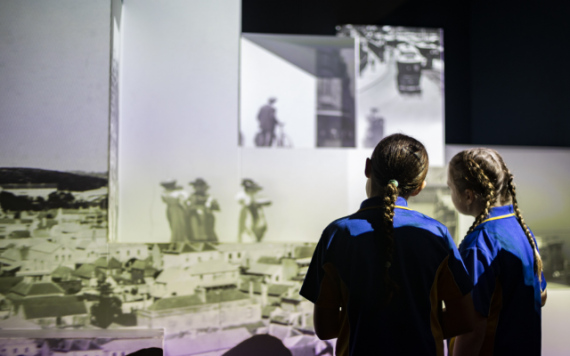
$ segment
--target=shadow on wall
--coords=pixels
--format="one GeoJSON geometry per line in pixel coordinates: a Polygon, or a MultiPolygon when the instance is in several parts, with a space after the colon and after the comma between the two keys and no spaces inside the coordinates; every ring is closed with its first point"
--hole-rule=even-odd
{"type": "Polygon", "coordinates": [[[126,356],[163,356],[163,349],[155,347],[150,347],[152,348],[145,348],[137,351],[126,356]]]}
{"type": "MultiPolygon", "coordinates": [[[[247,339],[234,347],[222,355],[225,356],[263,356],[267,355],[280,356],[292,356],[291,351],[285,347],[280,339],[269,335],[256,335],[248,339],[247,339]]],[[[143,356],[148,356],[146,355],[140,355],[143,356]]],[[[155,356],[153,355],[147,355],[150,356],[155,356]]]]}

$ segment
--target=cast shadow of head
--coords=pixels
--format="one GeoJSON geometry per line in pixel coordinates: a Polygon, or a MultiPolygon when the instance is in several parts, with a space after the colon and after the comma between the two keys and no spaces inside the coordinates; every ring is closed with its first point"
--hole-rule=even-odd
{"type": "Polygon", "coordinates": [[[290,350],[284,346],[281,340],[270,335],[264,334],[259,335],[255,335],[250,338],[243,341],[222,355],[223,356],[264,356],[268,355],[275,356],[293,356],[290,350]]]}
{"type": "Polygon", "coordinates": [[[126,356],[163,356],[163,349],[161,348],[152,347],[150,348],[145,348],[129,354],[126,356]]]}

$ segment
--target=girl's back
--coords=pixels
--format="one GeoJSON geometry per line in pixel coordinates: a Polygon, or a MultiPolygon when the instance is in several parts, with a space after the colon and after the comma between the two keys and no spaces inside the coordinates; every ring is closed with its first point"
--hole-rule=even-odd
{"type": "Polygon", "coordinates": [[[517,354],[540,355],[541,345],[541,290],[546,289],[546,282],[543,276],[541,283],[534,273],[534,251],[516,217],[512,205],[491,208],[488,220],[476,227],[472,233],[465,237],[459,248],[464,260],[470,271],[475,285],[472,295],[476,311],[487,317],[487,327],[480,354],[508,355],[517,354]]]}
{"type": "Polygon", "coordinates": [[[469,295],[472,285],[458,251],[445,227],[436,221],[408,208],[406,198],[419,194],[424,187],[429,162],[425,147],[415,139],[400,134],[385,137],[376,147],[371,158],[366,161],[365,174],[368,179],[366,188],[369,198],[363,202],[360,210],[353,215],[336,220],[325,229],[316,250],[300,293],[315,304],[315,332],[322,339],[338,338],[337,355],[368,355],[380,353],[387,355],[443,355],[443,338],[445,334],[454,335],[471,326],[472,306],[469,295]],[[442,299],[446,301],[448,309],[457,311],[457,314],[441,312],[442,299]],[[448,315],[460,315],[457,319],[449,319],[448,315]]]}
{"type": "Polygon", "coordinates": [[[383,303],[387,294],[382,273],[382,255],[377,252],[374,227],[381,225],[379,207],[382,203],[381,198],[372,198],[363,202],[361,210],[355,214],[335,221],[325,229],[314,256],[301,293],[306,298],[321,306],[341,304],[348,313],[343,314],[342,328],[337,343],[337,355],[369,355],[380,350],[387,355],[443,355],[442,331],[438,319],[438,307],[443,299],[453,299],[468,293],[471,288],[471,282],[447,228],[438,222],[416,211],[408,210],[406,200],[400,197],[396,202],[394,221],[394,257],[390,267],[390,277],[399,287],[389,305],[383,303]],[[329,290],[338,286],[342,292],[340,297],[329,290]]]}
{"type": "Polygon", "coordinates": [[[475,220],[459,249],[474,284],[472,296],[476,313],[476,322],[472,333],[459,336],[453,347],[453,355],[460,356],[465,354],[490,355],[541,355],[541,308],[546,300],[546,284],[542,271],[542,262],[534,236],[528,228],[518,207],[514,179],[501,156],[495,150],[483,148],[475,148],[463,151],[454,156],[450,162],[448,179],[453,203],[461,213],[475,217],[475,220]]]}

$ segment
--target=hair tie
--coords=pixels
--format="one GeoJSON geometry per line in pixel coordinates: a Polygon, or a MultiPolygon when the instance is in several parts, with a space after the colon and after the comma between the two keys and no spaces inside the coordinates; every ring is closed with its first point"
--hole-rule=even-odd
{"type": "Polygon", "coordinates": [[[394,187],[398,187],[398,181],[393,179],[391,180],[390,181],[389,179],[388,184],[392,184],[396,186],[394,187]]]}

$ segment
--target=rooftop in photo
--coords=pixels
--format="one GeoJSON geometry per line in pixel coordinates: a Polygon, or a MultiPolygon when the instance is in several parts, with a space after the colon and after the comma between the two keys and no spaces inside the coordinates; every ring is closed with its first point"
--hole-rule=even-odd
{"type": "Polygon", "coordinates": [[[253,263],[245,272],[246,274],[263,275],[272,275],[279,272],[283,268],[281,265],[277,265],[260,263],[253,263]]]}
{"type": "Polygon", "coordinates": [[[65,292],[61,287],[56,284],[52,282],[28,282],[22,281],[9,290],[10,292],[26,297],[60,294],[63,295],[65,292]]]}
{"type": "Polygon", "coordinates": [[[197,263],[188,268],[188,273],[192,275],[207,274],[212,274],[216,273],[237,271],[239,267],[235,265],[231,264],[227,262],[223,259],[219,258],[220,259],[216,259],[197,263]]]}
{"type": "Polygon", "coordinates": [[[60,317],[74,315],[86,315],[88,311],[85,303],[75,296],[59,296],[55,297],[36,298],[28,300],[23,300],[21,307],[26,320],[53,317],[60,317]]]}
{"type": "Polygon", "coordinates": [[[204,303],[198,295],[194,294],[195,295],[173,297],[160,299],[154,302],[148,309],[150,311],[157,311],[183,308],[208,304],[229,302],[233,301],[249,299],[248,295],[235,289],[231,289],[227,290],[206,292],[206,300],[204,303]]]}

